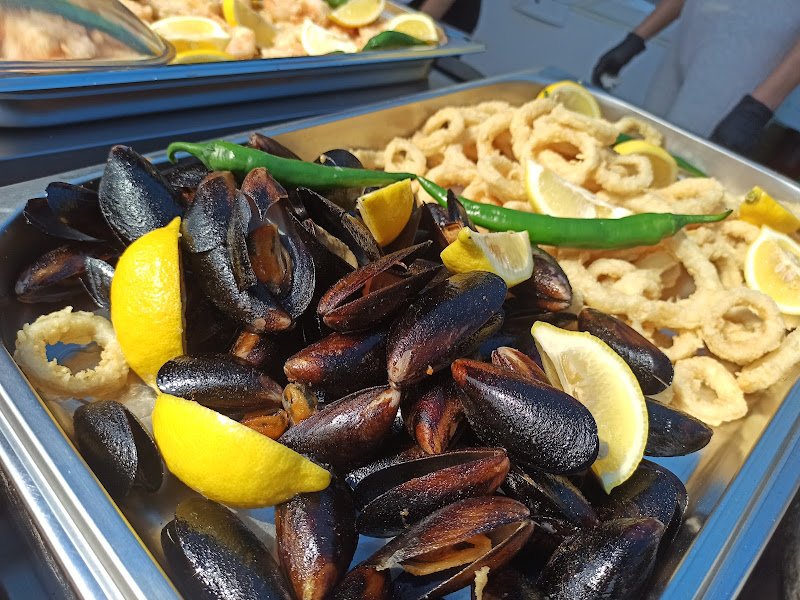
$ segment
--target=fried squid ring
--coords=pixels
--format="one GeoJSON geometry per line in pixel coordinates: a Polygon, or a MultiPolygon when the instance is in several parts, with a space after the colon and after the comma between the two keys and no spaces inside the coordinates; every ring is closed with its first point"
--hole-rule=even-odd
{"type": "Polygon", "coordinates": [[[651,185],[653,181],[653,173],[652,164],[648,158],[642,155],[633,154],[627,155],[617,155],[612,152],[607,152],[594,174],[594,179],[603,189],[616,194],[631,195],[640,193],[651,185]]]}
{"type": "Polygon", "coordinates": [[[747,414],[748,407],[743,394],[734,377],[719,361],[707,356],[701,356],[681,360],[676,363],[672,386],[674,390],[674,404],[676,408],[681,409],[713,426],[717,426],[725,422],[741,418],[747,414]]]}
{"type": "Polygon", "coordinates": [[[553,100],[545,98],[540,98],[529,102],[516,109],[513,113],[510,127],[512,139],[512,146],[515,156],[519,159],[523,158],[523,154],[526,144],[530,138],[532,133],[535,121],[544,115],[548,114],[558,106],[553,100]]]}
{"type": "Polygon", "coordinates": [[[650,124],[636,117],[630,116],[625,116],[618,120],[614,125],[617,131],[620,133],[644,139],[647,142],[659,146],[663,146],[663,134],[650,124]]]}
{"type": "Polygon", "coordinates": [[[427,172],[426,178],[447,189],[454,188],[462,190],[468,186],[473,180],[476,174],[475,170],[465,170],[451,167],[443,163],[427,172]]]}
{"type": "Polygon", "coordinates": [[[69,306],[61,310],[41,316],[32,323],[24,325],[17,335],[14,359],[34,385],[63,398],[73,397],[80,398],[107,396],[125,386],[129,369],[111,324],[107,319],[89,312],[75,311],[69,306]],[[81,370],[75,373],[55,360],[47,360],[46,348],[59,342],[73,344],[88,344],[94,342],[101,348],[100,360],[94,368],[81,370]]]}
{"type": "Polygon", "coordinates": [[[545,167],[550,169],[569,181],[578,185],[582,185],[589,180],[600,163],[600,150],[602,146],[592,137],[585,133],[557,125],[536,126],[520,157],[520,162],[532,158],[545,167]]]}
{"type": "Polygon", "coordinates": [[[747,365],[776,348],[780,345],[785,335],[785,326],[779,310],[774,301],[763,293],[742,287],[720,293],[717,300],[708,307],[707,318],[701,328],[702,337],[709,350],[720,358],[741,365],[747,365]]]}
{"type": "Polygon", "coordinates": [[[682,214],[703,214],[718,213],[726,210],[724,188],[717,180],[710,178],[687,178],[660,189],[659,193],[671,204],[670,212],[682,214]]]}
{"type": "Polygon", "coordinates": [[[784,341],[779,347],[742,369],[737,378],[738,384],[745,393],[751,393],[767,389],[776,383],[784,379],[791,370],[796,368],[800,359],[800,329],[796,329],[787,335],[784,341]]]}
{"type": "Polygon", "coordinates": [[[618,131],[615,126],[605,120],[591,117],[570,110],[561,105],[557,105],[547,116],[547,121],[555,123],[562,126],[586,133],[592,137],[604,146],[610,146],[615,142],[618,136],[618,131]]]}
{"type": "Polygon", "coordinates": [[[385,167],[384,159],[385,151],[381,150],[363,149],[350,149],[350,151],[362,164],[365,169],[375,170],[373,169],[383,170],[385,167]]]}
{"type": "Polygon", "coordinates": [[[503,155],[510,159],[514,158],[510,146],[509,129],[512,117],[512,113],[508,112],[501,112],[491,116],[478,127],[476,134],[476,141],[478,160],[496,154],[503,155]]]}
{"type": "Polygon", "coordinates": [[[681,263],[692,278],[697,289],[718,290],[723,288],[716,269],[714,265],[703,253],[698,245],[686,235],[685,231],[679,231],[676,235],[664,241],[664,246],[681,263]]]}
{"type": "Polygon", "coordinates": [[[389,142],[384,151],[383,158],[384,166],[385,170],[390,171],[406,172],[423,175],[427,169],[427,160],[425,154],[414,144],[409,139],[396,137],[389,142]]]}
{"type": "Polygon", "coordinates": [[[490,192],[489,188],[485,181],[480,176],[476,176],[473,180],[464,190],[463,193],[464,197],[483,203],[501,206],[502,202],[490,192]]]}
{"type": "Polygon", "coordinates": [[[587,269],[590,274],[595,277],[598,283],[620,293],[632,296],[641,295],[651,299],[660,297],[661,289],[661,279],[659,271],[636,268],[637,266],[624,260],[608,258],[602,258],[593,262],[587,269]]]}
{"type": "MultiPolygon", "coordinates": [[[[672,206],[664,197],[653,191],[644,191],[643,193],[629,197],[622,196],[617,203],[635,213],[667,213],[671,211],[672,206]]],[[[601,192],[598,194],[605,194],[601,192]]]]}
{"type": "Polygon", "coordinates": [[[502,203],[509,201],[523,201],[527,199],[522,182],[522,171],[520,165],[499,154],[492,154],[479,159],[477,165],[479,174],[486,183],[489,193],[500,199],[502,203]]]}
{"type": "Polygon", "coordinates": [[[412,141],[427,157],[444,151],[445,147],[456,142],[464,132],[465,127],[464,118],[458,109],[451,107],[446,107],[438,111],[427,120],[421,129],[412,136],[412,141]]]}
{"type": "Polygon", "coordinates": [[[697,330],[683,330],[674,335],[670,336],[670,343],[667,345],[658,344],[660,348],[673,364],[678,361],[695,356],[697,352],[704,347],[703,340],[697,330]]]}

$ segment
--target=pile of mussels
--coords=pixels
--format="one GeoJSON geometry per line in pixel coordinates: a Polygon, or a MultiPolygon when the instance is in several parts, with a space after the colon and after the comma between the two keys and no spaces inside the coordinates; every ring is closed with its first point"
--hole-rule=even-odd
{"type": "MultiPolygon", "coordinates": [[[[241,182],[228,172],[211,172],[193,158],[160,170],[127,147],[112,147],[102,178],[82,186],[52,183],[45,198],[30,200],[23,212],[29,224],[68,243],[44,254],[24,271],[15,285],[20,301],[58,301],[84,291],[106,309],[114,260],[129,242],[181,215],[187,354],[165,363],[158,374],[157,387],[235,418],[333,470],[333,483],[323,492],[300,494],[275,508],[277,562],[232,511],[199,496],[180,505],[162,532],[163,548],[174,583],[189,598],[403,599],[437,598],[472,584],[477,598],[641,598],[656,563],[679,531],[688,498],[681,481],[665,468],[644,459],[630,479],[606,495],[589,469],[598,454],[597,425],[584,405],[547,382],[529,332],[535,319],[593,333],[614,348],[631,366],[645,394],[656,394],[672,380],[672,366],[662,353],[618,319],[589,309],[570,315],[571,287],[553,257],[536,247],[534,276],[509,291],[502,279],[486,271],[449,275],[438,254],[470,220],[453,195],[447,208],[429,204],[417,207],[400,238],[382,250],[352,208],[364,189],[342,189],[327,194],[301,187],[286,191],[263,169],[252,170],[241,182]],[[372,556],[347,573],[360,535],[394,538],[372,556]]],[[[113,497],[121,498],[135,488],[153,492],[161,486],[163,467],[155,444],[123,405],[107,400],[85,405],[74,414],[77,445],[113,497]]],[[[675,456],[697,451],[708,443],[712,431],[694,418],[649,399],[648,456],[675,456]]],[[[316,159],[323,164],[360,167],[355,156],[335,149],[316,159]]],[[[282,156],[297,157],[271,139],[255,134],[248,144],[282,156]]]]}

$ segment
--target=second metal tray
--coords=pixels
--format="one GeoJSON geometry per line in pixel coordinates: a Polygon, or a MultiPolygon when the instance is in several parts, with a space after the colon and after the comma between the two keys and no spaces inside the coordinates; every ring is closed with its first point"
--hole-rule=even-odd
{"type": "MultiPolygon", "coordinates": [[[[70,584],[83,596],[166,598],[176,594],[155,558],[161,556],[158,534],[185,489],[173,479],[155,496],[135,496],[115,507],[62,432],[71,430],[68,414],[56,405],[46,406],[29,386],[6,350],[0,352],[0,461],[59,564],[64,567],[70,584]]],[[[683,479],[691,498],[685,522],[652,579],[651,598],[734,598],[798,487],[800,475],[800,391],[795,384],[798,371],[752,401],[746,418],[716,428],[712,442],[701,452],[685,457],[658,460],[683,479]]],[[[307,159],[330,147],[352,146],[377,147],[420,126],[431,113],[442,106],[500,99],[519,104],[534,97],[546,82],[531,72],[486,80],[265,130],[307,159]]],[[[613,120],[624,114],[636,114],[665,132],[666,145],[715,175],[735,194],[758,184],[785,200],[800,201],[800,189],[789,181],[665,123],[605,94],[596,94],[606,116],[613,120]]],[[[13,298],[11,285],[21,268],[53,241],[35,233],[17,213],[0,231],[0,281],[4,281],[0,303],[3,311],[2,336],[6,348],[13,348],[16,331],[23,323],[55,308],[50,305],[23,305],[13,298]]],[[[43,192],[42,180],[0,189],[1,196],[18,204],[43,192]]],[[[51,178],[81,183],[101,174],[96,167],[51,178]]],[[[267,521],[271,511],[256,511],[249,515],[267,521]]],[[[467,599],[469,594],[463,590],[452,598],[467,599]]],[[[162,163],[163,154],[152,158],[162,163]]]]}

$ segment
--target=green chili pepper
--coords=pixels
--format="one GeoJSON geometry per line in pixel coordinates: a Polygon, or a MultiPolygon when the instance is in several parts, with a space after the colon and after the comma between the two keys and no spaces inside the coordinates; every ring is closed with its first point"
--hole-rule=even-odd
{"type": "Polygon", "coordinates": [[[170,144],[167,149],[168,158],[173,161],[176,152],[184,151],[201,160],[205,166],[211,170],[230,171],[243,175],[258,167],[265,167],[275,179],[285,186],[290,187],[304,186],[316,189],[380,186],[406,179],[414,179],[415,175],[407,173],[395,173],[362,169],[329,166],[325,166],[315,163],[282,158],[259,150],[220,140],[203,143],[175,142],[170,144]]]}
{"type": "Polygon", "coordinates": [[[326,3],[332,8],[337,8],[347,3],[350,0],[326,0],[326,3]]]}
{"type": "Polygon", "coordinates": [[[421,45],[428,45],[424,41],[404,33],[397,31],[384,31],[374,36],[368,40],[362,49],[362,51],[378,50],[393,49],[421,45]]]}
{"type": "MultiPolygon", "coordinates": [[[[667,213],[650,213],[638,214],[617,219],[597,219],[563,218],[524,212],[476,202],[459,197],[467,213],[475,224],[496,231],[526,231],[533,243],[566,247],[594,249],[615,249],[657,244],[662,239],[673,235],[688,224],[717,222],[725,219],[732,211],[709,215],[687,215],[667,213]]],[[[447,190],[422,177],[417,177],[421,187],[442,206],[447,205],[447,190]]]]}
{"type": "MultiPolygon", "coordinates": [[[[699,169],[682,157],[678,155],[670,153],[675,160],[679,168],[685,172],[695,177],[709,177],[706,173],[699,169]]],[[[633,137],[623,133],[620,133],[614,144],[615,146],[620,143],[634,139],[633,137]]]]}

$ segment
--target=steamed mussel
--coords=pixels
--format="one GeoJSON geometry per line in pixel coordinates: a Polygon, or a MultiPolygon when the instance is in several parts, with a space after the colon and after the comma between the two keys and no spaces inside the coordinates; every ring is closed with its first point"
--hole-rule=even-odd
{"type": "MultiPolygon", "coordinates": [[[[239,173],[212,170],[192,161],[161,171],[128,148],[114,147],[98,190],[57,185],[25,208],[27,221],[70,244],[44,255],[24,272],[16,290],[21,301],[55,300],[87,290],[98,305],[107,308],[114,259],[132,241],[180,215],[188,348],[162,365],[155,380],[159,391],[196,402],[292,449],[332,472],[332,484],[322,491],[298,494],[275,507],[277,562],[262,541],[231,510],[195,495],[179,505],[161,537],[170,575],[187,597],[216,598],[254,597],[304,600],[433,599],[473,584],[475,598],[640,598],[656,561],[678,533],[689,500],[682,482],[662,466],[643,460],[631,477],[608,494],[599,488],[590,470],[603,449],[593,413],[547,377],[529,333],[533,319],[592,333],[626,360],[645,394],[658,394],[672,381],[672,364],[656,347],[616,318],[588,308],[571,314],[572,288],[554,257],[533,246],[534,269],[531,279],[510,289],[502,277],[486,270],[449,274],[438,257],[462,227],[474,227],[465,208],[452,193],[445,207],[421,205],[392,246],[381,248],[355,210],[355,200],[369,185],[352,186],[335,192],[312,185],[283,187],[265,167],[239,173]],[[360,536],[394,538],[349,570],[360,536]]],[[[79,448],[113,497],[125,497],[134,487],[153,492],[161,485],[161,461],[154,443],[122,406],[105,400],[81,406],[73,417],[79,448]]],[[[710,441],[711,429],[686,414],[648,397],[649,427],[646,455],[675,456],[697,451],[710,441]]],[[[319,157],[325,168],[361,167],[347,151],[329,151],[319,157]]],[[[256,135],[249,145],[299,161],[295,155],[273,140],[256,135]]]]}

